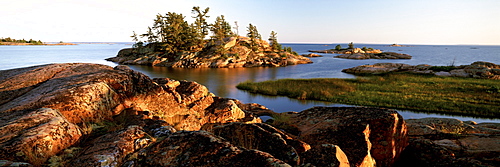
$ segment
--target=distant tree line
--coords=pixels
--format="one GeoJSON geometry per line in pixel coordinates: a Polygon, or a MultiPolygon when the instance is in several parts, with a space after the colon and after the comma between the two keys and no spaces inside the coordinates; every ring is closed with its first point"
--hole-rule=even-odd
{"type": "MultiPolygon", "coordinates": [[[[207,15],[209,8],[202,9],[197,6],[192,8],[192,18],[195,19],[194,23],[188,23],[185,19],[184,15],[173,12],[169,12],[164,15],[160,14],[157,14],[152,26],[148,27],[147,33],[137,34],[134,30],[132,37],[135,42],[134,47],[142,47],[147,45],[157,51],[161,51],[171,55],[175,55],[184,51],[193,52],[197,52],[203,50],[207,43],[218,44],[216,51],[222,54],[224,51],[223,42],[216,42],[228,37],[237,37],[239,31],[237,22],[235,22],[235,27],[232,27],[225,19],[224,15],[217,16],[214,23],[209,24],[207,20],[210,16],[207,15]],[[208,36],[210,31],[212,35],[208,36]]],[[[257,39],[261,40],[261,36],[258,31],[256,26],[250,24],[247,28],[247,35],[250,39],[251,43],[249,47],[254,51],[258,51],[257,39]]],[[[276,32],[272,31],[269,40],[269,42],[274,49],[278,51],[284,50],[278,42],[276,32]]]]}
{"type": "Polygon", "coordinates": [[[0,42],[6,42],[21,43],[29,43],[35,45],[42,45],[43,43],[43,42],[39,40],[37,41],[36,41],[32,39],[28,40],[23,39],[19,40],[17,39],[13,39],[9,37],[5,38],[0,38],[0,42]]]}

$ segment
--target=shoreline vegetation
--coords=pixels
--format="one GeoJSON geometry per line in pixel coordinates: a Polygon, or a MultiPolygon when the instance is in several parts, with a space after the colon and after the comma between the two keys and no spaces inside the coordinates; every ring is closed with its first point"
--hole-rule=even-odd
{"type": "Polygon", "coordinates": [[[489,118],[500,118],[500,86],[498,86],[498,80],[450,77],[443,77],[419,74],[385,74],[377,76],[367,76],[354,79],[323,78],[321,79],[282,79],[273,81],[255,82],[244,82],[237,85],[238,89],[244,90],[254,93],[277,96],[287,96],[291,98],[326,101],[337,103],[355,105],[380,107],[436,113],[440,113],[471,116],[489,118]]]}
{"type": "Polygon", "coordinates": [[[38,40],[29,39],[31,40],[20,39],[22,40],[17,39],[13,39],[9,37],[5,38],[0,38],[0,45],[12,45],[16,46],[31,45],[78,45],[73,43],[68,43],[60,41],[59,43],[51,43],[43,42],[40,40],[36,41],[38,40]]]}

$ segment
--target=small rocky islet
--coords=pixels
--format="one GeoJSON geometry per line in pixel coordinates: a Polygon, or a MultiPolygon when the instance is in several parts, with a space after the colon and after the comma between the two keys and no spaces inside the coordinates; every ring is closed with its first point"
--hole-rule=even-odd
{"type": "Polygon", "coordinates": [[[409,55],[401,53],[391,52],[382,52],[382,51],[378,49],[368,48],[370,49],[364,48],[341,48],[343,49],[339,49],[317,50],[309,50],[309,52],[318,53],[339,54],[341,55],[334,56],[335,58],[354,59],[360,60],[365,59],[410,59],[413,57],[409,55]]]}
{"type": "Polygon", "coordinates": [[[166,78],[150,78],[125,66],[110,67],[104,65],[80,63],[52,64],[0,71],[0,165],[35,166],[131,166],[498,166],[500,154],[499,145],[500,124],[465,122],[454,119],[430,118],[405,120],[395,110],[373,107],[316,107],[299,112],[276,113],[259,104],[245,104],[235,99],[214,96],[206,87],[195,82],[174,80],[166,78]],[[275,121],[261,122],[260,115],[273,115],[275,121]]]}

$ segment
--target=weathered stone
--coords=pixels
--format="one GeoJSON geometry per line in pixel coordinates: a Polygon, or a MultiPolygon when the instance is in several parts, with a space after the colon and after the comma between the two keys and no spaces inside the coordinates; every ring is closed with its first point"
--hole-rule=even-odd
{"type": "Polygon", "coordinates": [[[457,166],[472,166],[473,163],[468,161],[461,161],[455,157],[454,152],[450,150],[433,143],[429,140],[421,139],[410,139],[410,143],[404,151],[401,156],[400,162],[399,160],[396,166],[409,166],[413,167],[422,166],[434,166],[438,167],[457,166]]]}
{"type": "MultiPolygon", "coordinates": [[[[293,145],[287,143],[304,143],[300,141],[291,141],[295,139],[293,139],[277,129],[273,127],[266,124],[253,124],[233,123],[228,124],[220,126],[216,126],[208,130],[218,136],[222,137],[229,141],[231,144],[242,147],[248,149],[254,149],[262,151],[269,153],[278,159],[282,160],[287,163],[291,165],[299,165],[299,159],[298,154],[296,150],[293,145]]],[[[295,146],[302,150],[305,148],[299,146],[295,146]]]]}
{"type": "Polygon", "coordinates": [[[500,142],[500,137],[497,135],[500,134],[500,124],[496,123],[485,123],[477,124],[474,122],[463,122],[457,119],[443,118],[423,118],[421,119],[411,119],[407,120],[408,129],[408,133],[411,137],[409,145],[401,156],[401,160],[398,162],[399,166],[498,166],[500,161],[500,142]]]}
{"type": "Polygon", "coordinates": [[[376,166],[391,166],[408,143],[407,144],[406,125],[400,114],[393,110],[376,108],[354,107],[315,107],[300,112],[295,115],[292,115],[290,123],[298,126],[301,133],[299,139],[314,146],[322,144],[334,144],[339,146],[345,153],[349,159],[350,164],[356,166],[374,166],[376,162],[376,166]]]}
{"type": "MultiPolygon", "coordinates": [[[[210,93],[205,87],[194,82],[159,79],[153,80],[143,74],[132,70],[125,66],[118,66],[114,68],[102,65],[79,63],[69,63],[67,64],[53,64],[17,69],[0,71],[0,127],[2,132],[0,138],[0,153],[6,160],[27,162],[36,166],[44,164],[47,159],[79,141],[83,141],[82,136],[98,137],[92,130],[89,124],[94,123],[98,124],[105,121],[127,125],[138,125],[156,137],[163,137],[174,131],[171,127],[175,127],[179,130],[199,130],[205,123],[222,123],[242,121],[258,122],[260,119],[244,112],[230,99],[219,98],[210,93]]],[[[122,158],[126,153],[118,154],[122,158]]]]}
{"type": "Polygon", "coordinates": [[[0,160],[0,166],[4,166],[19,167],[31,167],[34,165],[24,162],[14,162],[6,160],[0,160]]]}
{"type": "Polygon", "coordinates": [[[439,135],[449,133],[457,134],[468,133],[480,133],[480,130],[478,130],[471,125],[463,122],[457,119],[449,118],[424,118],[420,119],[407,119],[406,121],[408,129],[408,135],[413,136],[418,136],[439,135]]]}
{"type": "Polygon", "coordinates": [[[147,148],[147,156],[138,164],[144,164],[141,166],[241,166],[291,166],[276,158],[269,154],[255,150],[249,150],[242,148],[236,147],[225,140],[210,133],[203,131],[194,131],[190,132],[186,131],[182,131],[173,134],[164,140],[147,148]]]}
{"type": "Polygon", "coordinates": [[[70,163],[76,166],[121,166],[124,161],[124,158],[129,154],[147,146],[155,140],[145,132],[138,126],[130,126],[122,130],[107,134],[97,138],[91,142],[87,143],[91,146],[86,147],[79,156],[70,163]]]}
{"type": "Polygon", "coordinates": [[[302,166],[307,166],[328,167],[350,167],[349,162],[347,157],[343,151],[337,146],[332,144],[322,144],[316,146],[304,153],[300,155],[301,159],[302,166]]]}
{"type": "Polygon", "coordinates": [[[203,48],[195,48],[190,52],[186,52],[178,53],[181,55],[174,57],[167,53],[163,52],[155,52],[153,51],[157,44],[151,43],[146,46],[139,48],[127,48],[120,51],[116,57],[109,58],[105,60],[116,62],[122,64],[134,64],[154,66],[161,66],[177,68],[226,68],[249,67],[258,67],[262,66],[267,67],[276,67],[300,64],[313,63],[310,59],[306,57],[283,51],[273,50],[267,41],[256,39],[251,39],[247,37],[229,37],[221,40],[207,43],[203,48]],[[225,53],[222,54],[218,51],[221,46],[225,49],[225,53]],[[252,45],[257,46],[258,51],[254,51],[250,46],[252,45]]]}
{"type": "Polygon", "coordinates": [[[62,150],[78,142],[82,134],[79,128],[75,124],[71,123],[63,117],[63,115],[56,110],[47,108],[43,108],[35,110],[26,110],[13,112],[9,112],[9,114],[1,113],[0,132],[0,159],[16,161],[28,162],[36,166],[44,164],[47,159],[55,155],[62,150]]]}
{"type": "Polygon", "coordinates": [[[419,65],[413,66],[405,64],[393,63],[379,63],[372,65],[363,65],[342,70],[342,72],[350,73],[357,75],[376,74],[380,74],[392,72],[405,72],[421,74],[433,74],[438,76],[453,77],[466,77],[475,78],[496,79],[500,79],[500,68],[497,68],[500,66],[492,63],[484,62],[475,62],[470,65],[454,66],[453,65],[452,70],[443,71],[439,70],[433,71],[432,66],[428,65],[419,65]]]}

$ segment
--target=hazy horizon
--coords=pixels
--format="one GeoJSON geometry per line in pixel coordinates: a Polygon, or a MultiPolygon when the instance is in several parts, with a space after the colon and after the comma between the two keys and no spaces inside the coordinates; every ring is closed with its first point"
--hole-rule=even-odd
{"type": "Polygon", "coordinates": [[[0,15],[5,16],[0,19],[0,37],[9,37],[17,39],[32,39],[47,42],[132,42],[131,36],[133,31],[139,34],[146,32],[147,27],[152,25],[153,20],[158,13],[163,14],[170,12],[182,13],[189,23],[193,22],[191,10],[193,6],[199,6],[203,9],[209,7],[209,24],[213,22],[217,16],[224,15],[227,21],[234,27],[234,21],[238,21],[239,29],[239,35],[245,36],[248,24],[251,23],[257,27],[263,39],[267,39],[271,31],[277,32],[279,43],[339,44],[351,42],[362,44],[387,44],[428,45],[500,45],[500,1],[490,0],[467,1],[463,0],[435,0],[409,1],[383,0],[328,1],[324,0],[298,1],[283,0],[269,1],[256,0],[252,1],[194,0],[181,0],[109,1],[89,0],[85,1],[67,0],[23,0],[0,2],[0,15]]]}

